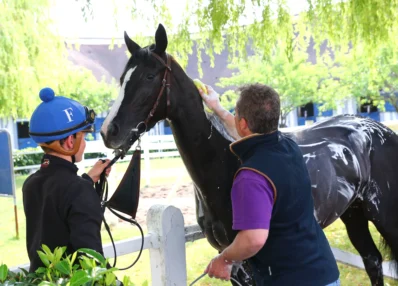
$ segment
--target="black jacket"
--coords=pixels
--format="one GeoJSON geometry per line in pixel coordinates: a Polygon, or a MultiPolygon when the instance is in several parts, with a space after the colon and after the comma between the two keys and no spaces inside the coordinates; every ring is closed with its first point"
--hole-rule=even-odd
{"type": "Polygon", "coordinates": [[[100,204],[100,200],[93,186],[93,182],[89,176],[83,174],[83,178],[77,175],[78,168],[72,163],[58,157],[45,154],[43,158],[40,170],[28,177],[23,186],[23,200],[26,222],[27,249],[30,261],[30,272],[34,272],[42,263],[37,253],[41,248],[42,244],[46,245],[52,250],[56,247],[66,246],[68,255],[80,248],[89,248],[103,254],[100,231],[103,215],[100,204]]]}

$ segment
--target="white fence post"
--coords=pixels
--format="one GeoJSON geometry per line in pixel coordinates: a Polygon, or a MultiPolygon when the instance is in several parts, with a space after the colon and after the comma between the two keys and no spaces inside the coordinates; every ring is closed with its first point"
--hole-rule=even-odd
{"type": "Polygon", "coordinates": [[[148,232],[152,235],[158,235],[159,244],[159,248],[154,249],[152,248],[149,249],[150,254],[152,285],[162,286],[177,285],[187,285],[186,255],[185,244],[185,238],[184,219],[180,209],[173,206],[159,205],[154,205],[148,210],[147,220],[148,232]]]}

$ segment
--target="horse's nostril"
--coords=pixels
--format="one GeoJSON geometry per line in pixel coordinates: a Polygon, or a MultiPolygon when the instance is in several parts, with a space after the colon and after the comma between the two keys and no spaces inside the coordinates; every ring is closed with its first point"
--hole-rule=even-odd
{"type": "Polygon", "coordinates": [[[118,125],[117,125],[113,123],[111,123],[108,128],[108,132],[113,136],[115,136],[119,133],[119,129],[118,125]]]}

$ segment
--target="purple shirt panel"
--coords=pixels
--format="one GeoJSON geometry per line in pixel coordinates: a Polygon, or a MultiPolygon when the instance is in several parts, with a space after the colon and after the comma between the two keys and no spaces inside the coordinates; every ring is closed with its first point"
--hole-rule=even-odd
{"type": "Polygon", "coordinates": [[[269,229],[274,199],[274,189],[268,179],[262,175],[252,170],[245,169],[240,171],[234,180],[231,192],[231,197],[233,209],[233,229],[236,230],[261,229],[269,229]]]}

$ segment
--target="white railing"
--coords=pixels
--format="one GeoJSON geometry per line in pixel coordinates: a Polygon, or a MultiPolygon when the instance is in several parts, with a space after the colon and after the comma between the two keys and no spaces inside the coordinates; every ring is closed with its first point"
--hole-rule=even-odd
{"type": "MultiPolygon", "coordinates": [[[[173,135],[151,135],[145,134],[142,138],[141,144],[143,152],[144,166],[143,170],[144,172],[143,176],[146,181],[146,185],[150,185],[150,159],[154,158],[181,157],[177,149],[173,135]]],[[[114,158],[113,150],[106,148],[102,140],[97,140],[95,141],[88,141],[86,146],[85,153],[102,153],[106,154],[106,158],[114,158]]],[[[99,159],[95,159],[87,159],[77,164],[79,168],[91,166],[99,159]]],[[[23,170],[34,170],[40,168],[40,165],[27,165],[29,166],[14,167],[14,171],[23,170]]],[[[398,130],[398,120],[393,121],[381,122],[395,131],[398,130]]],[[[296,127],[281,128],[281,132],[290,132],[306,128],[309,126],[294,126],[296,127]]],[[[31,152],[22,152],[18,154],[38,154],[43,153],[40,151],[35,151],[31,152]]],[[[127,156],[123,159],[121,159],[117,162],[130,161],[131,156],[127,156]]],[[[137,142],[131,147],[131,151],[135,149],[137,142]]]]}
{"type": "MultiPolygon", "coordinates": [[[[186,227],[184,225],[184,220],[182,212],[177,208],[173,206],[161,205],[154,205],[148,210],[147,220],[148,232],[144,237],[144,244],[143,249],[149,249],[150,257],[152,285],[187,285],[186,255],[185,248],[185,243],[205,238],[198,225],[194,225],[186,227]]],[[[140,251],[141,244],[142,242],[141,237],[137,237],[130,239],[115,242],[117,257],[140,251]]],[[[111,244],[106,244],[103,249],[105,258],[114,258],[113,248],[111,244]]],[[[11,271],[20,272],[19,268],[29,270],[29,263],[12,268],[11,271]]]]}
{"type": "MultiPolygon", "coordinates": [[[[158,158],[177,157],[181,157],[177,149],[173,135],[154,135],[148,136],[146,133],[142,138],[141,143],[142,153],[142,157],[144,161],[144,166],[142,169],[142,176],[145,180],[145,185],[150,186],[151,177],[166,177],[170,176],[170,169],[163,171],[158,170],[155,175],[151,170],[150,165],[150,159],[158,158]]],[[[113,150],[106,147],[101,139],[94,141],[87,141],[86,143],[85,154],[94,153],[101,153],[106,154],[106,156],[93,159],[84,159],[83,161],[76,164],[80,169],[84,169],[86,167],[93,166],[96,161],[101,158],[102,159],[106,158],[111,159],[114,157],[113,150]]],[[[25,170],[36,170],[40,168],[39,164],[15,167],[14,166],[14,171],[25,170]]],[[[36,151],[19,152],[18,155],[40,154],[44,153],[39,150],[36,151]]],[[[123,162],[130,161],[132,155],[126,155],[123,159],[119,159],[118,162],[123,162]]],[[[129,150],[134,150],[138,144],[136,142],[129,150]]],[[[181,171],[181,168],[175,171],[181,171]]],[[[15,152],[13,156],[17,155],[15,152]]]]}
{"type": "MultiPolygon", "coordinates": [[[[186,250],[185,243],[205,238],[198,225],[184,227],[184,220],[182,212],[177,208],[173,206],[163,205],[154,205],[148,210],[147,220],[148,232],[144,237],[144,245],[143,249],[149,249],[150,257],[151,273],[152,285],[166,286],[173,285],[188,285],[187,277],[186,256],[186,250]]],[[[141,237],[134,238],[115,242],[117,257],[137,252],[141,249],[141,237]]],[[[334,248],[332,248],[333,253],[337,261],[357,268],[364,269],[364,265],[360,256],[334,248]]],[[[383,262],[383,270],[384,276],[395,279],[398,279],[393,272],[393,265],[389,262],[383,262]]],[[[111,243],[104,246],[104,257],[111,258],[115,257],[111,243]]],[[[30,264],[22,264],[10,270],[17,272],[19,268],[28,269],[30,264]]]]}
{"type": "MultiPolygon", "coordinates": [[[[148,210],[147,220],[148,232],[144,237],[144,249],[149,249],[151,269],[152,285],[188,285],[187,277],[185,243],[189,241],[193,241],[205,238],[198,225],[194,225],[185,227],[183,216],[180,210],[174,206],[154,205],[148,210]]],[[[145,169],[149,172],[149,158],[179,156],[174,140],[171,134],[162,136],[144,136],[142,141],[143,155],[145,162],[145,169]],[[156,150],[158,151],[150,154],[150,150],[156,150]],[[163,151],[168,149],[173,151],[163,151]]],[[[135,237],[135,238],[119,241],[115,243],[117,249],[116,254],[118,257],[140,251],[141,241],[141,237],[135,237]]],[[[364,265],[360,256],[335,248],[331,248],[337,261],[357,268],[364,269],[364,265]]],[[[112,152],[103,145],[102,141],[87,142],[86,153],[95,153],[99,152],[107,154],[107,158],[113,158],[112,152]]],[[[394,273],[394,268],[391,262],[382,262],[384,276],[395,279],[398,278],[394,273]]],[[[104,245],[104,255],[109,258],[114,257],[113,249],[111,244],[104,245]]],[[[18,271],[18,268],[28,269],[30,264],[24,264],[16,267],[11,271],[18,271]]],[[[92,163],[98,159],[84,160],[81,165],[92,165],[92,163]]],[[[27,166],[13,169],[17,170],[33,168],[37,168],[40,166],[36,165],[34,166],[27,166]]],[[[126,156],[122,161],[129,161],[132,156],[126,156]]],[[[148,176],[147,184],[150,180],[148,176]]]]}
{"type": "MultiPolygon", "coordinates": [[[[141,146],[143,151],[142,156],[144,160],[143,176],[146,180],[148,186],[150,182],[149,172],[150,174],[150,159],[156,158],[181,157],[175,143],[173,135],[151,135],[145,134],[142,138],[141,146]]],[[[106,156],[93,159],[86,159],[76,164],[80,168],[91,166],[100,158],[114,158],[113,150],[106,147],[102,140],[86,141],[85,154],[94,153],[101,153],[106,154],[106,156]]],[[[37,165],[31,165],[16,167],[14,167],[14,171],[25,170],[35,170],[40,168],[40,165],[36,164],[37,165]]],[[[40,151],[27,151],[18,153],[18,155],[41,154],[44,152],[40,151]]],[[[280,129],[283,131],[291,131],[304,128],[307,126],[298,126],[296,127],[286,128],[280,129]]],[[[132,155],[128,155],[123,159],[119,159],[118,162],[130,161],[132,155]]],[[[137,142],[129,149],[133,151],[137,144],[137,142]]],[[[15,152],[12,156],[16,156],[15,152]]]]}

